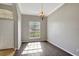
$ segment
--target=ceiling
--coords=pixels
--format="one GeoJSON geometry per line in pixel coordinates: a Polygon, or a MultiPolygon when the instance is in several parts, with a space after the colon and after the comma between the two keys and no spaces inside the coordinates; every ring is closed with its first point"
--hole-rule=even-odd
{"type": "MultiPolygon", "coordinates": [[[[39,15],[39,14],[41,10],[41,3],[20,3],[18,4],[20,9],[20,10],[22,14],[33,15],[39,15]]],[[[64,4],[62,3],[43,3],[43,10],[46,16],[47,16],[53,12],[61,6],[64,4]]]]}

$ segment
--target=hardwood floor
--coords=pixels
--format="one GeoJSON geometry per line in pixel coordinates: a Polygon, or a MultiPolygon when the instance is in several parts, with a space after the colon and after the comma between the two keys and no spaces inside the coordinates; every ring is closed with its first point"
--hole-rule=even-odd
{"type": "Polygon", "coordinates": [[[29,43],[23,43],[20,49],[21,50],[16,51],[15,56],[72,56],[66,52],[55,46],[50,44],[51,43],[45,42],[31,42],[29,43]]]}
{"type": "Polygon", "coordinates": [[[11,48],[12,49],[6,49],[0,50],[0,56],[13,56],[15,54],[15,50],[11,48]]]}

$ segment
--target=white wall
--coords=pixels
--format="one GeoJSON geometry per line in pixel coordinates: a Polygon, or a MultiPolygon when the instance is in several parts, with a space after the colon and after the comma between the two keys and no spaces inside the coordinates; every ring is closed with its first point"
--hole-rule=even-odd
{"type": "Polygon", "coordinates": [[[4,4],[0,4],[0,9],[3,9],[8,10],[12,12],[13,12],[13,19],[4,18],[0,18],[0,49],[4,49],[11,48],[19,49],[21,45],[21,15],[19,10],[17,4],[8,5],[4,4]]]}
{"type": "MultiPolygon", "coordinates": [[[[0,17],[0,49],[14,48],[14,20],[9,18],[6,18],[4,15],[4,17],[0,17]]],[[[1,4],[0,5],[0,9],[5,9],[3,11],[4,13],[6,9],[7,10],[11,12],[12,12],[13,8],[12,10],[12,6],[1,4]]],[[[1,11],[0,10],[0,12],[1,12],[1,11]]],[[[1,16],[1,13],[0,15],[1,16]]]]}
{"type": "Polygon", "coordinates": [[[18,18],[18,50],[21,46],[21,14],[18,6],[17,4],[17,8],[18,18]]]}
{"type": "Polygon", "coordinates": [[[15,48],[14,47],[14,21],[10,20],[0,19],[0,49],[15,48]]]}
{"type": "Polygon", "coordinates": [[[21,44],[21,16],[20,11],[17,4],[13,4],[14,17],[14,40],[15,48],[18,49],[20,48],[21,44]]]}
{"type": "Polygon", "coordinates": [[[22,15],[22,42],[26,42],[35,41],[46,41],[47,39],[47,31],[46,27],[47,29],[47,25],[46,22],[47,24],[47,20],[46,16],[42,22],[41,18],[38,16],[26,15],[22,15]],[[34,39],[29,39],[29,22],[31,21],[39,21],[41,26],[40,25],[41,29],[40,27],[41,31],[41,35],[40,39],[36,39],[32,40],[34,39]]]}
{"type": "Polygon", "coordinates": [[[53,44],[68,52],[74,55],[79,55],[79,4],[64,4],[63,6],[50,15],[49,14],[48,18],[47,22],[48,20],[47,24],[48,23],[47,27],[48,31],[47,29],[48,37],[48,41],[53,44]]]}

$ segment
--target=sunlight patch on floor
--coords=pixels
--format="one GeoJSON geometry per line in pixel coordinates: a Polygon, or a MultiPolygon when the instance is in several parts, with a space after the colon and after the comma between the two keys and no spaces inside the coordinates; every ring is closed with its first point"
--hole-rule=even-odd
{"type": "Polygon", "coordinates": [[[39,53],[43,52],[40,42],[31,42],[33,43],[28,43],[25,48],[23,52],[21,53],[24,54],[28,54],[35,53],[39,53]]]}

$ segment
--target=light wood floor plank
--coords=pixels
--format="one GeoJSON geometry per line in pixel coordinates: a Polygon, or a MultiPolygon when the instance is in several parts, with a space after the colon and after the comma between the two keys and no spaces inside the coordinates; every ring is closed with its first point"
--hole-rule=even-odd
{"type": "Polygon", "coordinates": [[[13,56],[14,55],[16,50],[12,48],[8,49],[6,49],[0,50],[0,56],[13,56]]]}

